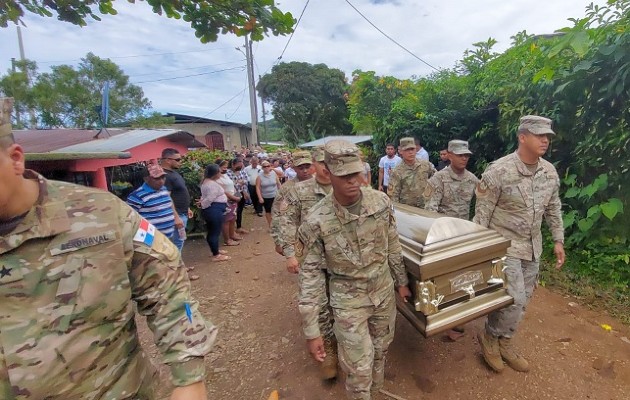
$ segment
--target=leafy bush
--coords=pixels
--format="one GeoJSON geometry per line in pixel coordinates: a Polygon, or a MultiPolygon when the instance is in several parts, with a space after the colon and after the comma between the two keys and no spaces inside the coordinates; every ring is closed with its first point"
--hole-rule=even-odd
{"type": "Polygon", "coordinates": [[[201,197],[200,185],[203,179],[206,166],[214,162],[218,159],[229,159],[233,157],[231,153],[226,151],[216,150],[200,149],[189,151],[183,158],[181,166],[179,170],[185,181],[191,197],[191,202],[190,207],[193,211],[195,215],[194,219],[189,220],[188,230],[192,232],[199,232],[204,230],[204,224],[199,207],[198,208],[195,201],[201,197]]]}

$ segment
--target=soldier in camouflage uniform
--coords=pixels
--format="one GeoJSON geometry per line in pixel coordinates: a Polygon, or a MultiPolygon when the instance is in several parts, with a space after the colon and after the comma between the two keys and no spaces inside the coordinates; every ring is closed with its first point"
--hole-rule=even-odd
{"type": "Polygon", "coordinates": [[[159,385],[158,376],[147,355],[141,350],[135,322],[136,310],[146,316],[164,360],[170,367],[172,381],[175,386],[171,399],[206,400],[204,356],[209,352],[216,337],[217,329],[205,321],[190,293],[190,285],[177,248],[162,234],[115,196],[104,191],[63,182],[50,181],[24,167],[23,149],[13,142],[9,123],[0,127],[0,310],[0,399],[61,399],[65,400],[120,399],[154,399],[153,388],[159,385]]]}
{"type": "MultiPolygon", "coordinates": [[[[295,250],[296,237],[299,226],[305,219],[311,208],[331,191],[330,179],[329,175],[325,169],[323,148],[314,148],[313,153],[313,164],[315,171],[315,178],[296,183],[281,201],[279,207],[279,216],[278,220],[279,232],[278,236],[283,254],[286,259],[286,268],[291,273],[298,273],[299,265],[295,250]]],[[[337,376],[337,361],[336,340],[334,336],[333,327],[332,312],[325,301],[321,306],[318,320],[320,332],[324,338],[325,346],[329,355],[324,362],[320,364],[320,371],[322,379],[331,379],[337,376]]],[[[326,268],[323,264],[324,274],[326,268]]]]}
{"type": "Polygon", "coordinates": [[[292,155],[293,167],[296,173],[296,178],[289,180],[283,184],[276,195],[272,209],[271,235],[276,247],[276,252],[283,255],[282,245],[283,241],[281,235],[282,235],[280,222],[281,216],[280,207],[283,203],[284,199],[289,191],[297,182],[301,182],[312,178],[312,157],[309,151],[297,151],[292,155]]]}
{"type": "Polygon", "coordinates": [[[466,167],[472,153],[468,147],[468,142],[460,140],[453,140],[448,143],[448,157],[451,164],[440,171],[436,172],[429,180],[424,193],[425,201],[425,209],[444,214],[448,216],[468,220],[469,216],[470,204],[477,184],[479,180],[476,176],[466,169],[466,167]]]}
{"type": "Polygon", "coordinates": [[[391,171],[388,189],[387,193],[394,203],[400,203],[421,208],[424,206],[424,199],[423,195],[429,178],[435,173],[435,167],[429,161],[416,159],[416,146],[413,138],[409,137],[400,139],[400,150],[403,161],[391,171]]]}
{"type": "Polygon", "coordinates": [[[546,153],[551,137],[555,135],[551,127],[551,120],[538,116],[529,115],[521,118],[517,133],[518,139],[517,151],[490,164],[482,176],[476,190],[476,211],[473,221],[483,226],[493,229],[511,241],[504,267],[508,293],[514,297],[514,304],[489,314],[484,333],[480,331],[479,340],[485,360],[494,371],[501,372],[504,366],[503,360],[515,370],[525,372],[529,369],[528,363],[513,347],[511,340],[522,318],[527,304],[532,296],[538,273],[542,244],[541,224],[544,217],[548,224],[555,244],[553,249],[557,259],[556,267],[560,269],[565,261],[563,224],[561,216],[561,202],[559,196],[559,177],[555,168],[551,163],[541,158],[546,153]]]}
{"type": "Polygon", "coordinates": [[[410,296],[391,200],[383,193],[361,186],[362,163],[356,146],[344,140],[332,140],[325,145],[325,161],[334,191],[313,207],[299,229],[295,252],[302,262],[299,274],[299,308],[303,321],[303,328],[309,350],[316,360],[323,361],[327,356],[318,322],[318,316],[323,303],[329,302],[334,314],[334,331],[339,343],[339,362],[347,374],[346,387],[350,399],[368,400],[383,386],[385,359],[388,347],[394,336],[396,310],[395,305],[395,290],[405,299],[410,296]],[[328,269],[329,300],[326,295],[327,275],[321,270],[325,265],[328,269]]]}

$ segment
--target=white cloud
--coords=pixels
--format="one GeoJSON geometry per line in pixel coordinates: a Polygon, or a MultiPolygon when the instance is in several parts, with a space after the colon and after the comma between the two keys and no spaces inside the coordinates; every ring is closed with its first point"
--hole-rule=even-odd
{"type": "MultiPolygon", "coordinates": [[[[249,103],[246,91],[246,72],[239,69],[163,81],[156,80],[197,74],[244,66],[243,55],[234,48],[243,46],[244,39],[231,36],[221,36],[216,43],[201,44],[187,23],[154,14],[144,1],[131,4],[116,2],[119,15],[103,16],[101,22],[90,22],[87,27],[81,28],[49,18],[30,16],[26,18],[27,27],[22,29],[27,58],[36,60],[42,72],[59,63],[75,64],[90,51],[102,58],[111,57],[131,78],[132,82],[146,82],[140,84],[157,111],[183,113],[200,116],[217,109],[206,117],[243,122],[249,121],[249,103]]],[[[502,51],[509,47],[511,36],[522,30],[537,34],[548,33],[571,24],[567,18],[584,16],[584,9],[592,0],[480,0],[473,2],[458,0],[350,0],[365,16],[386,33],[419,57],[438,68],[450,68],[474,42],[484,41],[491,37],[499,40],[495,50],[502,51]]],[[[343,0],[320,0],[311,2],[281,61],[303,61],[311,63],[323,63],[342,70],[349,76],[354,69],[372,70],[381,75],[391,75],[401,78],[426,75],[432,70],[387,39],[360,16],[343,0]]],[[[272,36],[254,45],[257,75],[268,72],[281,53],[289,38],[272,36]]],[[[10,69],[10,57],[20,58],[15,27],[0,29],[0,72],[10,69]]],[[[283,2],[278,6],[298,18],[305,4],[305,0],[283,2]]],[[[606,0],[597,0],[595,4],[603,4],[606,0]]]]}

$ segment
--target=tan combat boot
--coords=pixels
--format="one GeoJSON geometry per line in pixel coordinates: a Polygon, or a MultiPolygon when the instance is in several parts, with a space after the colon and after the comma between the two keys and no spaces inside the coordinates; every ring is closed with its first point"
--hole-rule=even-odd
{"type": "Polygon", "coordinates": [[[324,347],[326,354],[324,361],[320,365],[320,372],[323,380],[328,380],[336,378],[337,374],[338,357],[337,352],[337,343],[335,337],[331,338],[324,338],[324,347]]]}
{"type": "Polygon", "coordinates": [[[519,355],[514,348],[510,338],[499,338],[499,344],[500,352],[501,356],[510,367],[515,370],[521,372],[529,372],[529,365],[526,359],[519,355]]]}
{"type": "Polygon", "coordinates": [[[482,352],[484,358],[487,364],[496,372],[502,372],[504,365],[503,361],[501,357],[501,352],[499,346],[499,339],[489,334],[484,330],[479,332],[477,336],[482,352]]]}

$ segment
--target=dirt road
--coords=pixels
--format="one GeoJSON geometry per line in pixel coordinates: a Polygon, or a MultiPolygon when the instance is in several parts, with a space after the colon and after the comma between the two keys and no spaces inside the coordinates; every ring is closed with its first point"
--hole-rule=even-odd
{"type": "MultiPolygon", "coordinates": [[[[561,296],[543,288],[538,288],[519,332],[517,343],[533,368],[527,375],[507,368],[501,375],[490,371],[483,362],[475,334],[483,327],[483,320],[468,323],[466,336],[456,342],[449,342],[441,335],[426,340],[398,314],[395,339],[389,350],[386,371],[385,389],[407,400],[426,399],[486,399],[491,400],[524,399],[563,399],[630,400],[630,329],[601,312],[592,311],[575,299],[561,296]]],[[[285,271],[283,258],[275,253],[264,219],[253,216],[246,210],[244,226],[253,229],[240,246],[227,248],[233,258],[227,263],[210,263],[209,251],[204,240],[200,238],[186,241],[183,256],[187,265],[194,265],[201,278],[193,283],[193,292],[201,304],[201,311],[221,329],[215,348],[207,360],[209,399],[266,400],[272,390],[277,389],[282,400],[303,400],[346,399],[342,378],[331,384],[322,383],[317,376],[317,367],[306,352],[296,301],[297,279],[285,271]]],[[[160,360],[149,332],[141,323],[143,345],[155,360],[160,360]]],[[[160,383],[165,399],[169,389],[167,383],[160,383]]],[[[166,370],[162,368],[163,382],[168,382],[166,370]]]]}

